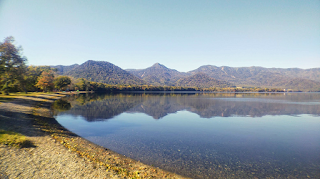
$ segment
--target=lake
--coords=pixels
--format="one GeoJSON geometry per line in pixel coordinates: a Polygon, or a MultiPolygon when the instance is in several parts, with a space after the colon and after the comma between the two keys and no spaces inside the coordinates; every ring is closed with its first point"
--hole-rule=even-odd
{"type": "Polygon", "coordinates": [[[74,133],[92,142],[144,163],[186,176],[194,178],[287,178],[320,178],[320,93],[193,93],[164,93],[128,93],[99,95],[95,94],[86,94],[71,96],[55,102],[55,118],[63,126],[74,133]]]}

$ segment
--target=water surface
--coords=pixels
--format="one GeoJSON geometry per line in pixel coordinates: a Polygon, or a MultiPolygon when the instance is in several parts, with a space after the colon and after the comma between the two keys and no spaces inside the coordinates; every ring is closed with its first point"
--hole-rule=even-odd
{"type": "Polygon", "coordinates": [[[105,95],[88,94],[71,97],[59,102],[61,106],[72,106],[68,111],[58,110],[55,117],[59,123],[71,131],[95,143],[132,158],[173,172],[194,178],[262,178],[271,177],[282,178],[286,177],[297,178],[319,178],[320,174],[320,93],[288,93],[264,94],[250,93],[246,94],[212,93],[146,93],[126,93],[128,94],[105,95]]]}

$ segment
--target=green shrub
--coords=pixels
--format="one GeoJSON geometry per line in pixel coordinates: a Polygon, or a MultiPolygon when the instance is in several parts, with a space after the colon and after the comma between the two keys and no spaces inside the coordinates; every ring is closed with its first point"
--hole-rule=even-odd
{"type": "Polygon", "coordinates": [[[10,131],[0,130],[0,143],[3,144],[11,146],[20,148],[33,146],[31,141],[27,140],[27,137],[21,134],[14,132],[10,131]]]}

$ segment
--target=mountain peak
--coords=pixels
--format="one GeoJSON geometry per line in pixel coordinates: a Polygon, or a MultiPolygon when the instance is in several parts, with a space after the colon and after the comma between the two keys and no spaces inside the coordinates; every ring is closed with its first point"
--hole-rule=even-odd
{"type": "Polygon", "coordinates": [[[105,61],[98,61],[88,60],[82,64],[77,66],[71,70],[70,70],[64,75],[68,75],[77,78],[84,78],[90,81],[105,83],[110,84],[129,84],[138,85],[145,84],[145,82],[117,66],[109,62],[105,61]]]}
{"type": "Polygon", "coordinates": [[[115,65],[111,63],[106,61],[99,61],[91,60],[88,60],[82,64],[102,64],[115,65]]]}
{"type": "Polygon", "coordinates": [[[157,69],[162,68],[168,69],[167,68],[167,67],[159,63],[156,63],[150,67],[155,68],[159,68],[157,69]]]}

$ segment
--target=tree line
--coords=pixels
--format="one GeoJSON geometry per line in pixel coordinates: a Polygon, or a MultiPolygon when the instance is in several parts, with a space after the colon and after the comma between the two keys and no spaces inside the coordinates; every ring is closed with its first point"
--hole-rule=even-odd
{"type": "Polygon", "coordinates": [[[72,83],[70,77],[64,76],[60,76],[55,78],[54,75],[56,70],[48,66],[26,66],[27,58],[22,56],[22,48],[14,45],[14,37],[8,37],[3,40],[0,44],[0,87],[1,93],[5,94],[9,94],[9,92],[17,92],[22,91],[26,92],[35,91],[51,91],[55,89],[59,90],[63,90],[72,83]]]}
{"type": "Polygon", "coordinates": [[[14,45],[14,37],[7,37],[0,44],[0,89],[3,94],[9,94],[9,92],[30,92],[41,91],[45,92],[50,91],[64,90],[69,91],[69,90],[74,91],[80,90],[81,91],[93,91],[105,93],[111,92],[132,91],[202,91],[225,92],[283,92],[283,89],[253,88],[240,88],[232,87],[222,88],[214,87],[206,88],[192,87],[170,86],[137,85],[114,85],[103,83],[89,81],[83,78],[78,79],[67,76],[61,76],[57,75],[57,69],[46,66],[26,66],[27,58],[22,56],[22,48],[14,45]]]}

